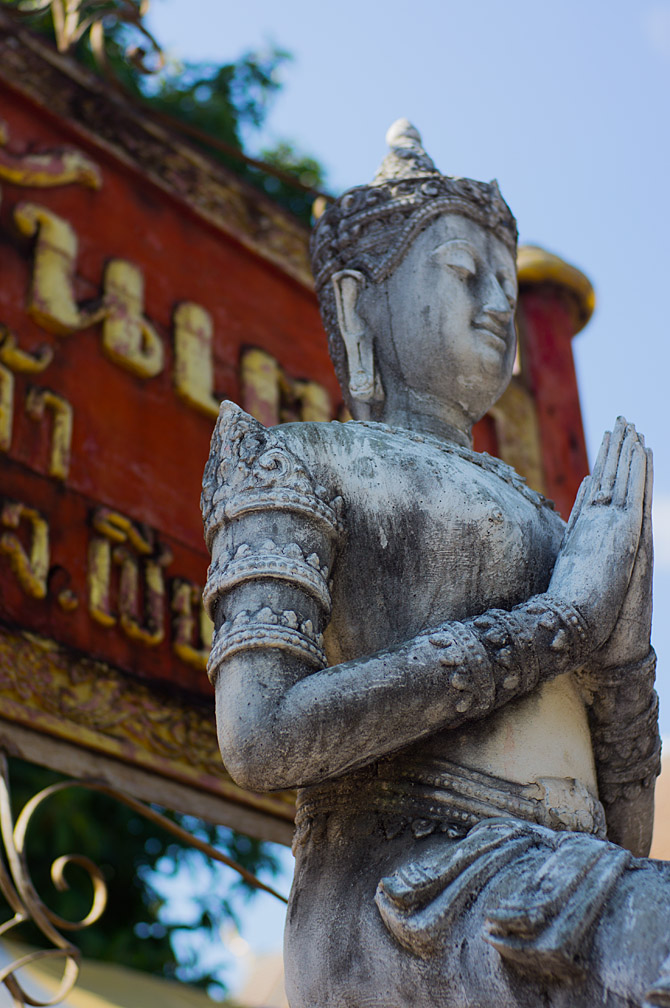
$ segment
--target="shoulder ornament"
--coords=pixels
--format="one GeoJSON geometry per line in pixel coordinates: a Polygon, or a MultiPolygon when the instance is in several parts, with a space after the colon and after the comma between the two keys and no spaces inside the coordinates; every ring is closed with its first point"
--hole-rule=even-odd
{"type": "Polygon", "coordinates": [[[201,501],[206,541],[210,551],[216,531],[227,522],[253,511],[278,509],[304,515],[323,526],[331,537],[341,529],[342,500],[339,496],[329,501],[327,491],[315,481],[302,461],[286,447],[279,431],[266,428],[234,403],[225,400],[221,405],[219,416],[212,438],[209,458],[204,473],[201,501]]]}
{"type": "Polygon", "coordinates": [[[281,429],[268,429],[231,402],[223,402],[212,439],[211,450],[203,481],[202,506],[206,540],[212,557],[203,597],[205,607],[217,627],[208,665],[208,674],[213,683],[226,662],[238,654],[260,650],[280,650],[319,670],[327,665],[322,635],[331,611],[330,576],[341,525],[342,497],[331,497],[310,473],[306,465],[285,445],[281,429]]]}

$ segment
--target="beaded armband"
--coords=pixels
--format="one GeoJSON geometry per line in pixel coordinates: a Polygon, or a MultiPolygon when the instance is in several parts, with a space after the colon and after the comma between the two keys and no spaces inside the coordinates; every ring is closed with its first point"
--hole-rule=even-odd
{"type": "Polygon", "coordinates": [[[268,579],[287,581],[300,588],[308,595],[314,598],[325,613],[330,613],[329,567],[314,550],[310,553],[293,541],[282,546],[269,538],[258,544],[245,542],[236,548],[216,550],[216,558],[210,566],[203,600],[212,619],[218,599],[236,586],[247,582],[268,579]]]}
{"type": "Polygon", "coordinates": [[[509,611],[494,609],[461,623],[449,623],[429,636],[429,642],[440,650],[439,663],[447,669],[449,687],[452,691],[455,720],[482,716],[512,699],[530,691],[540,682],[577,668],[583,663],[590,649],[587,625],[576,609],[547,595],[538,595],[509,611]]]}
{"type": "Polygon", "coordinates": [[[220,667],[225,660],[242,651],[258,649],[278,649],[291,654],[317,669],[325,668],[327,662],[323,647],[323,634],[316,632],[311,620],[299,621],[296,612],[289,610],[277,613],[267,606],[253,613],[241,610],[232,621],[224,621],[216,632],[207,667],[209,679],[214,685],[220,667]]]}
{"type": "Polygon", "coordinates": [[[595,670],[585,676],[585,689],[589,702],[589,720],[597,769],[600,796],[608,805],[623,797],[633,799],[641,789],[651,785],[660,772],[661,743],[658,725],[658,697],[653,687],[655,679],[656,655],[652,647],[643,661],[632,664],[595,670]]]}
{"type": "Polygon", "coordinates": [[[243,651],[276,648],[319,668],[326,667],[322,633],[330,612],[330,574],[336,540],[341,528],[341,498],[329,499],[326,489],[318,485],[302,461],[287,448],[279,432],[265,428],[233,403],[222,404],[203,481],[202,507],[206,541],[212,555],[203,599],[212,621],[219,621],[207,669],[213,682],[223,661],[243,651]],[[277,587],[286,605],[287,587],[293,608],[282,608],[278,602],[277,587]]]}

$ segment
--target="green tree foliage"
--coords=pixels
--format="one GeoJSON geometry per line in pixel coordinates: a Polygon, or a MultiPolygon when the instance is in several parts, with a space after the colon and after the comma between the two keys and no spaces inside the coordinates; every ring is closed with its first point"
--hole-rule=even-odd
{"type": "MultiPolygon", "coordinates": [[[[312,190],[323,190],[325,186],[325,177],[323,169],[319,162],[311,156],[298,151],[293,144],[281,140],[275,147],[263,149],[260,156],[262,161],[268,165],[278,168],[297,179],[302,185],[312,190]]],[[[291,211],[307,225],[311,224],[311,211],[314,198],[312,194],[298,191],[280,178],[266,174],[258,180],[265,191],[276,201],[291,211]]]]}
{"type": "MultiPolygon", "coordinates": [[[[84,956],[113,962],[222,991],[228,957],[219,934],[224,921],[236,922],[235,908],[254,891],[231,870],[189,847],[184,847],[166,832],[110,797],[75,786],[48,798],[36,813],[27,837],[28,867],[40,899],[67,920],[80,920],[90,909],[91,885],[84,871],[74,864],[66,872],[72,887],[65,892],[57,892],[50,878],[50,866],[56,857],[74,853],[86,854],[101,870],[108,886],[108,904],[99,922],[71,936],[84,956]],[[168,905],[155,886],[160,876],[181,874],[189,898],[186,917],[168,905]],[[203,943],[220,948],[219,962],[204,964],[196,951],[203,943]],[[187,955],[175,958],[175,945],[186,948],[183,938],[187,928],[191,939],[187,955]]],[[[279,865],[272,846],[190,817],[166,813],[199,838],[213,844],[254,873],[275,874],[279,865]]],[[[12,758],[9,767],[14,817],[35,793],[64,777],[35,765],[12,758]]],[[[16,937],[34,945],[45,945],[44,938],[34,925],[22,925],[16,937]]],[[[10,914],[6,907],[2,920],[10,914]]]]}
{"type": "Polygon", "coordinates": [[[281,49],[273,48],[263,53],[247,53],[237,63],[220,66],[205,64],[188,64],[176,71],[166,71],[153,81],[136,80],[137,86],[142,87],[154,110],[182,123],[188,130],[189,140],[204,149],[210,157],[219,160],[287,209],[308,226],[311,218],[311,209],[315,194],[325,186],[325,172],[316,159],[300,152],[289,141],[280,141],[275,147],[262,150],[259,161],[252,164],[241,161],[219,147],[208,144],[207,137],[212,137],[242,151],[244,138],[262,127],[273,97],[280,88],[280,70],[290,59],[290,55],[281,49]],[[265,170],[263,165],[277,169],[281,176],[265,170]]]}

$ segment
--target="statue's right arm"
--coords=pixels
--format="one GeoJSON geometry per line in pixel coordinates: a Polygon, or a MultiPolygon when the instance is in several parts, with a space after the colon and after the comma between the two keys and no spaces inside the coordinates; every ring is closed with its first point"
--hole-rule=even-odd
{"type": "MultiPolygon", "coordinates": [[[[276,432],[266,430],[235,408],[222,412],[203,485],[205,524],[212,558],[205,598],[217,629],[208,670],[215,685],[220,746],[227,768],[241,785],[260,790],[304,785],[340,775],[440,730],[483,716],[545,680],[580,666],[612,630],[607,617],[617,590],[622,598],[631,570],[614,570],[622,538],[640,536],[633,506],[626,507],[627,491],[605,465],[601,467],[616,501],[610,508],[593,506],[596,490],[582,500],[583,519],[574,523],[563,561],[560,556],[548,591],[509,611],[491,610],[461,622],[448,622],[393,648],[327,668],[321,641],[330,607],[328,584],[341,532],[337,501],[329,502],[301,464],[284,446],[276,432]],[[610,587],[606,600],[591,600],[593,576],[610,587]],[[594,534],[606,513],[610,548],[605,550],[594,534]],[[574,555],[574,537],[580,540],[583,555],[574,555]]],[[[640,462],[632,444],[627,444],[626,488],[640,462]]]]}

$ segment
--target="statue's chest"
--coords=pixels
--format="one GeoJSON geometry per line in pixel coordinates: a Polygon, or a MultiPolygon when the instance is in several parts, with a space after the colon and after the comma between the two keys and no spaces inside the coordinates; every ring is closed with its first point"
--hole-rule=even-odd
{"type": "Polygon", "coordinates": [[[345,505],[345,532],[334,573],[332,633],[344,647],[338,658],[348,657],[349,644],[365,638],[365,649],[397,642],[448,619],[461,619],[493,607],[510,607],[546,588],[561,538],[560,522],[511,482],[457,454],[427,449],[408,451],[402,449],[355,458],[340,482],[345,505]]]}

